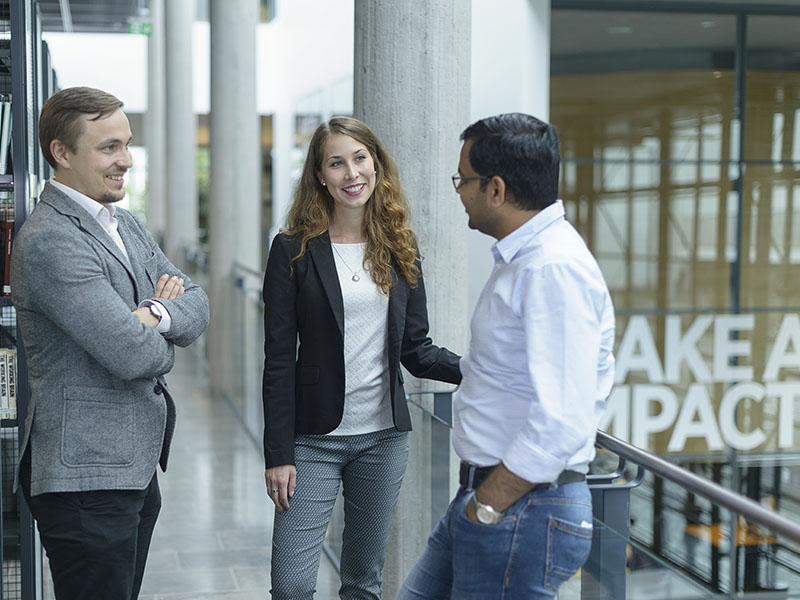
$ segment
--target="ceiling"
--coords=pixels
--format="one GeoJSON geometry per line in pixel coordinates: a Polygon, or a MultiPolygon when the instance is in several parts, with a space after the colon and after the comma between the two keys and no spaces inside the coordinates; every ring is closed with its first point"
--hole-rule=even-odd
{"type": "Polygon", "coordinates": [[[44,31],[71,31],[79,32],[110,33],[128,33],[128,19],[146,16],[149,0],[37,0],[44,31]]]}

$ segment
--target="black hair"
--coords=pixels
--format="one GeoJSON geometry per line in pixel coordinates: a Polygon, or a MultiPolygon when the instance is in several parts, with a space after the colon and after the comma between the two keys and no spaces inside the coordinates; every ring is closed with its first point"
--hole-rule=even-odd
{"type": "MultiPolygon", "coordinates": [[[[560,158],[558,133],[555,127],[530,115],[519,113],[508,113],[482,119],[472,124],[463,131],[460,137],[462,141],[472,140],[469,157],[472,169],[480,175],[489,177],[498,176],[502,178],[511,194],[516,205],[525,210],[540,210],[555,202],[558,196],[558,187],[560,158]]],[[[488,183],[485,179],[481,184],[484,190],[488,183]]]]}

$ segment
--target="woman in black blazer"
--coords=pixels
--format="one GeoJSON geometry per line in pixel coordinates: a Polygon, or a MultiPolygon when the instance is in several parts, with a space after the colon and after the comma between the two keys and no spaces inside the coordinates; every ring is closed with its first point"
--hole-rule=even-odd
{"type": "Polygon", "coordinates": [[[410,424],[400,363],[417,377],[460,383],[459,356],[433,344],[428,335],[426,297],[415,236],[409,226],[408,210],[396,166],[373,132],[359,120],[339,116],[319,126],[311,141],[305,165],[288,218],[288,229],[276,236],[270,250],[263,289],[265,324],[265,356],[263,395],[265,427],[264,442],[267,490],[276,507],[272,554],[272,597],[297,599],[313,598],[322,543],[340,483],[343,487],[345,522],[342,544],[340,597],[379,599],[387,536],[407,461],[410,424]]]}

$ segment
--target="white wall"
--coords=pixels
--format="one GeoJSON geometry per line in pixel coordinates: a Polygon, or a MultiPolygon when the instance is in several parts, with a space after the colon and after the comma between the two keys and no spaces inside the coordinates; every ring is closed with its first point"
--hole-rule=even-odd
{"type": "Polygon", "coordinates": [[[49,47],[53,66],[61,88],[80,86],[95,87],[111,93],[124,102],[126,111],[137,113],[145,112],[147,105],[147,40],[145,36],[139,35],[63,33],[59,32],[46,32],[43,36],[49,47]]]}
{"type": "Polygon", "coordinates": [[[259,26],[257,42],[258,54],[258,111],[263,114],[271,114],[287,106],[313,104],[319,97],[319,106],[324,113],[352,112],[352,71],[353,67],[354,9],[353,0],[277,0],[275,20],[259,26]]]}

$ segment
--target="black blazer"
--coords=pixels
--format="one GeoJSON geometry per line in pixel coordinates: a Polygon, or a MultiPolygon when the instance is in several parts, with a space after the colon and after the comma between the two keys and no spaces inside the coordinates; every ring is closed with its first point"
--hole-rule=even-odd
{"type": "MultiPolygon", "coordinates": [[[[309,241],[304,255],[289,267],[290,260],[299,253],[300,237],[279,234],[274,240],[269,254],[263,289],[265,338],[265,358],[262,394],[265,421],[264,450],[267,468],[294,463],[294,434],[322,434],[332,432],[340,423],[343,415],[345,379],[343,333],[344,329],[344,305],[328,232],[309,241]]],[[[421,276],[413,289],[394,264],[397,281],[390,291],[388,314],[388,347],[390,393],[395,427],[402,432],[412,428],[406,401],[400,362],[416,377],[460,383],[459,356],[448,350],[434,345],[428,335],[428,320],[424,284],[421,276]]]]}

